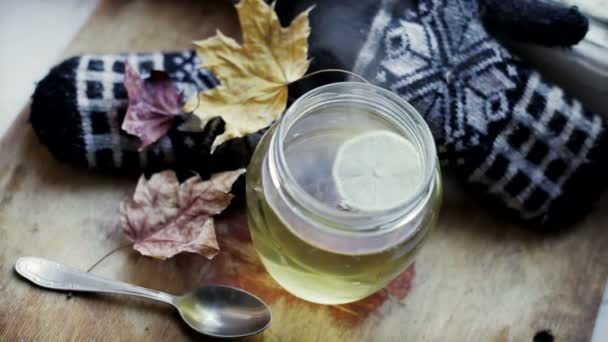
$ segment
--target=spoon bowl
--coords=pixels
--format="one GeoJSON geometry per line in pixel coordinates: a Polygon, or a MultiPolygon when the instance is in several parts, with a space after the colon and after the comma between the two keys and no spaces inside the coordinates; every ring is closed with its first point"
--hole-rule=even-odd
{"type": "Polygon", "coordinates": [[[271,313],[265,303],[257,297],[240,289],[227,286],[214,285],[197,289],[182,296],[176,297],[174,304],[184,321],[193,329],[211,336],[220,337],[241,337],[259,333],[267,328],[271,322],[271,313]]]}
{"type": "Polygon", "coordinates": [[[20,257],[15,264],[15,271],[23,277],[35,284],[42,287],[57,290],[111,293],[133,295],[156,300],[172,305],[177,308],[184,321],[195,330],[210,336],[225,338],[242,337],[257,334],[266,329],[271,324],[271,313],[267,305],[257,297],[243,290],[233,287],[218,285],[211,285],[200,288],[181,296],[175,296],[165,293],[105,278],[75,269],[59,263],[36,257],[20,257]]]}

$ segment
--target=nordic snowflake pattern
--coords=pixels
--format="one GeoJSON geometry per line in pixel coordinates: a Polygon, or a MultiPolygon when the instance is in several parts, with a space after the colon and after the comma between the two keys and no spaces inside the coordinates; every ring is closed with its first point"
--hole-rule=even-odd
{"type": "Polygon", "coordinates": [[[560,88],[544,83],[539,74],[528,69],[488,34],[479,18],[478,1],[462,0],[420,0],[416,8],[408,8],[405,1],[384,0],[372,23],[368,37],[355,64],[354,71],[379,85],[392,90],[411,103],[424,116],[434,135],[442,162],[464,175],[470,182],[483,185],[509,207],[519,212],[523,218],[545,220],[551,204],[563,194],[563,186],[581,165],[587,163],[590,150],[598,141],[603,124],[599,117],[584,110],[578,101],[566,96],[560,88]]]}

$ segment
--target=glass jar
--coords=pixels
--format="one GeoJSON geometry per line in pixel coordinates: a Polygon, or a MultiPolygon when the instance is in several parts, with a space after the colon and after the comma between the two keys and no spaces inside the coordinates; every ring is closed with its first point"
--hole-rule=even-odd
{"type": "MultiPolygon", "coordinates": [[[[323,304],[339,304],[359,300],[384,287],[408,267],[414,255],[436,222],[441,200],[441,181],[435,146],[430,130],[418,112],[410,105],[394,93],[370,84],[351,82],[328,84],[312,90],[300,97],[268,131],[259,143],[248,168],[247,181],[247,204],[249,227],[255,247],[268,271],[277,282],[292,294],[308,301],[323,304]],[[409,141],[416,153],[416,165],[420,165],[420,173],[412,179],[408,197],[392,207],[371,210],[354,208],[344,201],[336,184],[341,181],[332,170],[340,149],[346,142],[363,134],[378,131],[392,132],[409,141]]],[[[366,167],[365,158],[374,155],[382,160],[385,150],[369,151],[371,147],[359,154],[361,168],[366,167]]],[[[383,195],[362,188],[372,196],[383,195]]],[[[360,186],[355,182],[350,187],[360,186]]]]}

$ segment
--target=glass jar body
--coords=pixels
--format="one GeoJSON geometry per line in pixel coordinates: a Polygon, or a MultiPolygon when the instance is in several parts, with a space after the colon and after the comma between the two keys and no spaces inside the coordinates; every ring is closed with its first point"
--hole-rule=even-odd
{"type": "MultiPolygon", "coordinates": [[[[416,252],[423,243],[435,224],[438,216],[442,193],[440,171],[436,165],[428,199],[425,203],[424,213],[411,234],[407,238],[392,245],[386,249],[369,253],[346,253],[342,251],[337,252],[318,245],[298,233],[299,229],[286,223],[284,210],[273,204],[278,200],[269,194],[269,190],[276,186],[268,176],[271,166],[269,162],[269,153],[272,136],[276,132],[277,122],[265,135],[260,142],[248,167],[247,180],[247,201],[248,221],[252,238],[258,253],[267,270],[278,283],[292,294],[308,301],[323,304],[343,304],[361,299],[384,287],[410,265],[416,252]]],[[[304,219],[298,224],[306,224],[304,219]]],[[[352,234],[362,234],[356,231],[352,234]]]]}

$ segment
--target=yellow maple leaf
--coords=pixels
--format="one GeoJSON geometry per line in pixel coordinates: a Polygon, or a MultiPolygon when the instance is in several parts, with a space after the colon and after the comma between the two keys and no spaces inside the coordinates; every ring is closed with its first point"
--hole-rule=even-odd
{"type": "Polygon", "coordinates": [[[242,46],[233,39],[222,34],[219,30],[215,36],[204,40],[194,42],[203,67],[210,69],[220,81],[220,86],[193,95],[184,106],[185,112],[192,112],[201,119],[203,126],[214,117],[221,116],[225,122],[225,132],[217,137],[212,146],[212,150],[224,141],[254,132],[267,126],[281,115],[286,105],[288,93],[287,85],[301,78],[308,69],[310,61],[307,57],[310,28],[308,15],[312,7],[299,14],[287,28],[281,26],[273,5],[268,5],[262,0],[241,0],[236,7],[242,30],[243,42],[242,46]]]}

